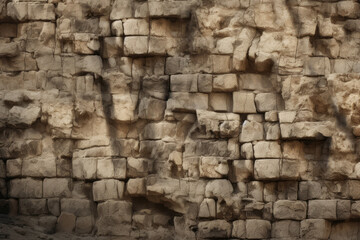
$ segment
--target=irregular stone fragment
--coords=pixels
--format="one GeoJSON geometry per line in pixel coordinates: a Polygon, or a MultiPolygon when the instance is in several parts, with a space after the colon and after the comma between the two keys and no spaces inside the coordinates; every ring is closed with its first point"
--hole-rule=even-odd
{"type": "Polygon", "coordinates": [[[131,196],[141,196],[146,194],[146,179],[144,178],[131,178],[133,179],[129,179],[126,185],[126,189],[127,193],[131,196]]]}
{"type": "Polygon", "coordinates": [[[228,174],[229,170],[229,168],[228,164],[226,160],[220,157],[201,157],[200,160],[199,164],[200,170],[200,177],[215,178],[220,178],[228,174]]]}

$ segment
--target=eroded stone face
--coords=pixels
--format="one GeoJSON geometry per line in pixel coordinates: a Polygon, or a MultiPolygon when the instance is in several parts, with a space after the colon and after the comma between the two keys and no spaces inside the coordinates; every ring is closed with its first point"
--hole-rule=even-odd
{"type": "Polygon", "coordinates": [[[356,1],[324,1],[174,0],[159,1],[117,0],[76,0],[70,1],[40,0],[0,1],[0,212],[27,216],[34,229],[42,229],[44,233],[62,232],[134,239],[229,239],[358,239],[360,211],[360,167],[358,150],[360,131],[360,4],[356,1]]]}

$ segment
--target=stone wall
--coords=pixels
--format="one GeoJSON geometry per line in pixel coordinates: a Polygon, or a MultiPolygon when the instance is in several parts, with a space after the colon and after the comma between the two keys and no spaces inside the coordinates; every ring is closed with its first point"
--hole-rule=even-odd
{"type": "Polygon", "coordinates": [[[0,0],[0,208],[2,213],[27,219],[46,233],[61,232],[125,237],[129,239],[271,239],[360,239],[360,166],[358,162],[360,127],[360,6],[359,1],[315,0],[30,0],[0,0]]]}

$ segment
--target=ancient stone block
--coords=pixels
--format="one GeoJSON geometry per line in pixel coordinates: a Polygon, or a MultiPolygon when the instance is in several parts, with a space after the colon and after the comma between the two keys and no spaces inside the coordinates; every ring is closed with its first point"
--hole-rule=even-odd
{"type": "Polygon", "coordinates": [[[255,100],[255,96],[253,93],[249,92],[234,92],[233,95],[233,112],[242,113],[256,113],[255,100]]]}
{"type": "Polygon", "coordinates": [[[280,146],[277,142],[271,141],[259,141],[261,142],[257,142],[254,146],[254,154],[255,158],[281,158],[282,156],[280,146]]]}
{"type": "Polygon", "coordinates": [[[215,180],[209,181],[207,185],[206,184],[205,195],[207,197],[214,197],[219,196],[223,197],[230,196],[233,191],[233,188],[231,184],[228,180],[224,179],[218,179],[220,180],[215,180]]]}
{"type": "Polygon", "coordinates": [[[215,200],[210,198],[205,198],[201,203],[199,209],[199,211],[198,216],[201,218],[215,218],[216,216],[216,207],[215,200]]]}
{"type": "Polygon", "coordinates": [[[140,100],[139,107],[139,112],[138,114],[139,118],[145,119],[159,121],[157,120],[162,120],[164,116],[164,112],[166,107],[166,102],[164,101],[153,98],[143,98],[140,100]]]}
{"type": "Polygon", "coordinates": [[[132,210],[132,204],[128,202],[124,201],[118,201],[110,200],[103,203],[99,203],[97,209],[99,218],[96,223],[98,230],[98,235],[108,235],[125,236],[129,236],[131,230],[132,210]]]}
{"type": "Polygon", "coordinates": [[[253,176],[254,167],[253,160],[234,160],[230,168],[230,175],[231,181],[236,182],[240,182],[249,179],[253,176]]]}
{"type": "Polygon", "coordinates": [[[330,222],[323,219],[307,219],[302,221],[301,220],[300,232],[300,236],[301,238],[312,239],[328,239],[331,229],[331,224],[330,222]]]}
{"type": "Polygon", "coordinates": [[[246,238],[249,239],[265,239],[270,237],[271,235],[271,225],[270,221],[255,219],[250,219],[246,220],[246,238]]]}
{"type": "Polygon", "coordinates": [[[263,200],[264,184],[262,182],[258,181],[252,181],[247,184],[248,193],[248,197],[251,198],[252,198],[256,201],[262,202],[263,200]]]}
{"type": "Polygon", "coordinates": [[[43,185],[42,180],[37,180],[30,178],[25,178],[21,179],[16,179],[10,180],[9,191],[9,196],[15,198],[41,198],[43,195],[43,185]]]}
{"type": "Polygon", "coordinates": [[[199,230],[199,237],[204,238],[228,238],[232,235],[231,234],[232,225],[224,220],[215,220],[211,221],[201,222],[198,224],[199,230]]]}
{"type": "Polygon", "coordinates": [[[144,178],[131,178],[133,179],[129,179],[126,185],[126,189],[127,193],[131,196],[141,196],[146,194],[146,179],[144,178]]]}
{"type": "Polygon", "coordinates": [[[306,214],[307,206],[306,202],[300,201],[280,200],[274,203],[274,217],[277,219],[284,219],[301,220],[306,218],[306,214]]]}
{"type": "Polygon", "coordinates": [[[209,96],[209,108],[210,108],[215,111],[224,111],[231,112],[232,110],[232,98],[231,94],[227,93],[210,93],[209,96]]]}
{"type": "Polygon", "coordinates": [[[132,36],[128,37],[125,37],[124,42],[124,51],[125,55],[139,55],[146,54],[148,50],[148,37],[146,36],[132,36]]]}
{"type": "Polygon", "coordinates": [[[102,180],[94,182],[93,185],[93,197],[94,201],[101,201],[113,199],[121,199],[123,198],[124,188],[124,182],[112,179],[105,179],[107,180],[102,180]]]}
{"type": "Polygon", "coordinates": [[[19,213],[25,215],[38,215],[45,214],[47,213],[46,200],[47,199],[20,199],[19,202],[19,213]]]}
{"type": "Polygon", "coordinates": [[[218,92],[232,92],[238,89],[238,82],[236,74],[225,74],[223,75],[215,75],[213,78],[213,91],[218,92]]]}
{"type": "Polygon", "coordinates": [[[225,175],[227,175],[229,171],[229,167],[227,162],[228,161],[220,157],[201,157],[200,160],[199,164],[200,172],[200,177],[213,178],[221,178],[225,175]]]}
{"type": "Polygon", "coordinates": [[[197,92],[198,90],[198,75],[196,74],[184,74],[182,75],[172,75],[170,79],[170,90],[173,92],[197,92]]]}
{"type": "Polygon", "coordinates": [[[299,237],[300,229],[300,222],[296,221],[286,220],[282,220],[284,221],[278,221],[273,223],[272,226],[271,237],[274,238],[297,238],[299,237]]]}
{"type": "Polygon", "coordinates": [[[97,159],[95,158],[73,158],[72,165],[73,172],[73,176],[74,178],[83,179],[95,179],[96,177],[97,159]]]}
{"type": "Polygon", "coordinates": [[[261,160],[256,160],[254,164],[254,173],[255,179],[264,180],[274,180],[279,179],[280,175],[280,159],[259,159],[261,160]]]}
{"type": "Polygon", "coordinates": [[[263,125],[264,124],[253,121],[247,121],[247,120],[243,122],[242,128],[240,136],[240,142],[249,142],[253,141],[262,140],[264,139],[264,130],[263,125]]]}
{"type": "Polygon", "coordinates": [[[127,35],[148,35],[149,33],[149,23],[144,19],[128,19],[123,22],[124,29],[124,34],[127,35]]]}
{"type": "Polygon", "coordinates": [[[169,100],[167,102],[167,109],[175,110],[195,111],[193,110],[200,109],[207,110],[208,108],[208,96],[207,94],[197,93],[171,93],[170,96],[169,100]]]}
{"type": "Polygon", "coordinates": [[[16,159],[10,159],[6,161],[6,176],[11,177],[16,177],[21,175],[21,170],[22,160],[18,158],[16,159]]]}
{"type": "Polygon", "coordinates": [[[337,205],[337,201],[335,200],[311,200],[310,202],[309,200],[308,211],[308,217],[311,218],[318,219],[322,219],[335,220],[337,216],[336,215],[337,209],[336,211],[337,205]]]}
{"type": "Polygon", "coordinates": [[[83,199],[77,199],[67,198],[63,198],[60,203],[61,207],[61,212],[65,212],[74,214],[75,216],[80,217],[88,216],[92,215],[93,209],[93,203],[91,200],[83,199]]]}
{"type": "Polygon", "coordinates": [[[67,178],[45,178],[43,182],[43,197],[45,198],[64,197],[71,197],[71,187],[72,183],[71,179],[67,178]]]}
{"type": "Polygon", "coordinates": [[[76,217],[74,214],[65,212],[62,212],[57,221],[56,230],[58,232],[67,232],[69,233],[74,231],[76,222],[76,217]]]}

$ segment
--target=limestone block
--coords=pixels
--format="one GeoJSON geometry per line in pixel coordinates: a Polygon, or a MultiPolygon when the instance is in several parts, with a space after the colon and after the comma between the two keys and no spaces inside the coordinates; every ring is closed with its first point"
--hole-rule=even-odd
{"type": "Polygon", "coordinates": [[[208,93],[212,92],[213,80],[213,76],[210,74],[199,74],[198,77],[198,91],[204,93],[208,93]]]}
{"type": "Polygon", "coordinates": [[[162,120],[164,116],[164,112],[166,107],[166,103],[165,101],[154,98],[142,98],[140,101],[139,106],[139,110],[138,117],[143,119],[152,120],[159,121],[157,120],[162,120]]]}
{"type": "Polygon", "coordinates": [[[254,146],[254,154],[255,158],[281,158],[282,156],[281,149],[279,143],[274,141],[258,141],[254,146]]]}
{"type": "Polygon", "coordinates": [[[184,18],[188,18],[190,15],[191,6],[191,2],[184,1],[168,2],[162,2],[152,1],[150,2],[149,3],[149,13],[151,17],[165,17],[184,18]]]}
{"type": "Polygon", "coordinates": [[[254,169],[254,165],[253,160],[234,160],[232,163],[230,173],[230,178],[232,182],[241,182],[245,180],[250,179],[253,175],[254,169]]]}
{"type": "Polygon", "coordinates": [[[232,237],[241,238],[245,238],[246,236],[246,222],[243,220],[235,220],[237,221],[233,221],[232,233],[232,237]]]}
{"type": "Polygon", "coordinates": [[[233,112],[240,113],[256,113],[255,101],[255,97],[254,93],[248,92],[234,92],[233,95],[233,112]]]}
{"type": "Polygon", "coordinates": [[[258,90],[264,92],[274,91],[273,90],[272,82],[274,77],[270,76],[270,79],[268,76],[257,74],[251,74],[245,73],[247,74],[240,74],[239,77],[239,88],[245,90],[258,90]]]}
{"type": "Polygon", "coordinates": [[[216,216],[216,204],[214,199],[209,198],[205,198],[201,203],[199,209],[199,211],[198,216],[201,218],[215,218],[216,216]]]}
{"type": "Polygon", "coordinates": [[[310,202],[309,200],[308,211],[308,218],[321,219],[335,220],[336,218],[336,213],[337,201],[335,200],[311,200],[310,202]]]}
{"type": "Polygon", "coordinates": [[[63,197],[71,197],[71,190],[70,190],[72,183],[71,179],[67,178],[45,178],[43,182],[43,196],[44,198],[63,197]]]}
{"type": "Polygon", "coordinates": [[[221,178],[225,175],[227,175],[229,171],[229,167],[227,162],[228,161],[220,157],[201,157],[200,160],[199,164],[200,172],[200,177],[213,178],[221,178]]]}
{"type": "Polygon", "coordinates": [[[117,20],[117,21],[112,22],[111,27],[111,31],[113,35],[118,36],[123,36],[124,32],[123,27],[123,22],[121,20],[117,20]]]}
{"type": "Polygon", "coordinates": [[[295,119],[296,115],[296,111],[281,111],[278,113],[279,117],[279,122],[282,123],[293,123],[295,119]]]}
{"type": "Polygon", "coordinates": [[[215,75],[213,78],[213,91],[218,92],[232,92],[238,89],[238,82],[236,74],[225,74],[223,75],[215,75]]]}
{"type": "Polygon", "coordinates": [[[275,110],[280,110],[281,106],[281,97],[274,93],[260,93],[256,95],[255,100],[256,107],[258,112],[265,112],[275,110]]]}
{"type": "Polygon", "coordinates": [[[97,168],[96,172],[97,174],[97,178],[101,179],[104,178],[114,178],[114,174],[115,170],[114,169],[114,164],[112,159],[110,158],[102,158],[97,160],[97,168]]]}
{"type": "Polygon", "coordinates": [[[286,124],[288,123],[280,124],[281,135],[283,139],[296,138],[309,138],[316,139],[316,137],[321,136],[329,137],[332,136],[332,131],[333,127],[331,123],[329,122],[296,122],[298,123],[286,124]]]}
{"type": "Polygon", "coordinates": [[[132,36],[128,37],[125,37],[124,44],[124,51],[125,55],[142,55],[147,53],[148,51],[148,37],[146,36],[132,36]]]}
{"type": "Polygon", "coordinates": [[[273,123],[266,123],[264,124],[265,138],[267,140],[279,140],[280,138],[280,128],[279,124],[273,123]]]}
{"type": "Polygon", "coordinates": [[[74,231],[76,222],[76,217],[74,214],[65,212],[62,212],[57,221],[56,230],[58,232],[66,232],[70,233],[74,231]]]}
{"type": "Polygon", "coordinates": [[[209,96],[209,107],[213,110],[215,111],[230,112],[232,111],[232,94],[226,93],[210,93],[209,96]]]}
{"type": "Polygon", "coordinates": [[[10,180],[9,191],[9,196],[15,198],[41,198],[43,195],[43,187],[42,180],[37,180],[29,178],[25,178],[21,179],[16,179],[10,180]]]}
{"type": "Polygon", "coordinates": [[[293,179],[295,180],[302,176],[302,174],[306,171],[307,167],[306,165],[307,165],[306,161],[297,160],[283,159],[282,158],[281,166],[280,177],[283,179],[289,179],[287,180],[293,179]]]}
{"type": "Polygon", "coordinates": [[[98,235],[108,235],[125,236],[129,236],[131,230],[132,210],[132,206],[131,202],[110,200],[103,203],[98,204],[97,210],[98,214],[98,219],[96,224],[98,231],[98,235]]]}
{"type": "Polygon", "coordinates": [[[274,217],[277,219],[301,220],[306,218],[306,214],[307,206],[306,202],[300,201],[282,200],[280,200],[274,203],[274,217]]]}
{"type": "Polygon", "coordinates": [[[343,1],[336,4],[337,8],[337,14],[338,14],[343,17],[350,18],[356,18],[360,16],[360,4],[356,2],[350,1],[343,1]]]}
{"type": "Polygon", "coordinates": [[[305,76],[321,76],[328,75],[330,70],[330,63],[328,58],[324,57],[310,57],[312,58],[307,58],[304,64],[304,68],[303,73],[305,76]]]}
{"type": "Polygon", "coordinates": [[[130,178],[126,184],[126,189],[127,193],[131,196],[142,196],[146,195],[146,179],[144,178],[130,178]]]}
{"type": "Polygon", "coordinates": [[[217,49],[219,53],[224,54],[232,54],[234,50],[233,43],[234,45],[235,39],[234,37],[224,37],[226,38],[219,39],[216,44],[216,49],[217,49]]]}
{"type": "Polygon", "coordinates": [[[172,75],[170,79],[170,90],[173,92],[197,92],[198,90],[198,75],[196,74],[184,74],[182,75],[172,75]]]}
{"type": "Polygon", "coordinates": [[[337,219],[341,220],[345,220],[350,218],[351,214],[351,201],[349,200],[337,200],[336,211],[336,215],[337,219]]]}
{"type": "Polygon", "coordinates": [[[47,199],[20,199],[19,202],[19,213],[23,215],[38,215],[45,214],[47,213],[46,200],[47,199]]]}
{"type": "Polygon", "coordinates": [[[351,206],[351,216],[356,217],[354,218],[359,218],[360,216],[360,201],[356,201],[352,203],[351,206]]]}
{"type": "Polygon", "coordinates": [[[140,144],[140,148],[139,152],[141,157],[149,158],[151,159],[168,160],[170,153],[176,149],[176,144],[172,143],[168,143],[161,141],[141,141],[140,144]]]}
{"type": "Polygon", "coordinates": [[[120,56],[121,52],[122,54],[123,41],[121,37],[105,37],[103,40],[102,57],[104,58],[108,58],[120,56]]]}
{"type": "Polygon", "coordinates": [[[135,158],[129,157],[127,160],[127,176],[130,177],[142,177],[147,176],[149,171],[151,168],[151,162],[149,159],[139,158],[135,158]]]}
{"type": "Polygon", "coordinates": [[[169,109],[175,111],[180,110],[189,111],[193,111],[199,109],[203,110],[207,110],[208,108],[208,96],[207,94],[197,93],[171,93],[170,96],[169,100],[167,102],[167,109],[169,109]]]}
{"type": "Polygon", "coordinates": [[[27,8],[28,14],[28,20],[55,20],[55,9],[53,4],[45,4],[33,3],[29,3],[27,8]]]}
{"type": "Polygon", "coordinates": [[[126,19],[123,24],[124,28],[124,34],[127,35],[148,35],[149,33],[149,24],[146,19],[126,19]]]}
{"type": "Polygon", "coordinates": [[[7,5],[7,16],[8,16],[15,20],[20,21],[24,21],[28,19],[28,3],[20,2],[9,2],[7,5]]]}
{"type": "Polygon", "coordinates": [[[19,158],[15,159],[10,159],[6,161],[6,176],[9,177],[17,177],[21,175],[22,162],[23,161],[19,158]]]}
{"type": "Polygon", "coordinates": [[[133,121],[137,118],[135,110],[137,105],[138,99],[138,94],[136,93],[130,93],[126,94],[114,94],[112,95],[112,99],[114,107],[112,108],[112,112],[111,117],[116,120],[125,122],[129,122],[133,121]]]}
{"type": "Polygon", "coordinates": [[[282,220],[284,221],[277,221],[272,224],[272,228],[271,235],[272,238],[299,238],[300,232],[300,222],[296,221],[286,220],[282,220]]]}
{"type": "Polygon", "coordinates": [[[75,59],[75,72],[78,73],[87,72],[91,73],[95,73],[99,75],[101,75],[103,66],[101,57],[96,55],[90,55],[88,56],[76,56],[75,59]]]}
{"type": "Polygon", "coordinates": [[[112,199],[121,199],[123,198],[124,188],[124,182],[112,179],[105,179],[107,180],[102,180],[94,182],[93,185],[93,197],[94,201],[104,201],[112,199]]]}
{"type": "Polygon", "coordinates": [[[45,156],[41,156],[32,158],[27,158],[23,159],[22,168],[22,176],[37,177],[55,177],[56,175],[56,161],[55,156],[49,155],[43,155],[45,156]]]}
{"type": "Polygon", "coordinates": [[[9,116],[8,118],[9,124],[14,125],[19,125],[23,124],[27,125],[31,125],[40,117],[41,109],[40,107],[35,105],[36,104],[31,104],[26,107],[17,106],[13,106],[9,111],[9,116]]]}
{"type": "Polygon", "coordinates": [[[270,237],[271,235],[271,225],[270,221],[263,220],[257,219],[247,219],[246,222],[246,238],[249,239],[266,239],[270,237]]]}
{"type": "Polygon", "coordinates": [[[254,200],[259,202],[263,202],[263,198],[264,186],[263,182],[257,181],[252,181],[247,184],[248,193],[248,197],[251,198],[255,199],[254,200]]]}
{"type": "Polygon", "coordinates": [[[47,199],[47,203],[48,211],[49,213],[55,216],[59,216],[60,214],[60,202],[59,198],[49,198],[51,199],[47,199]]]}
{"type": "Polygon", "coordinates": [[[246,144],[242,144],[241,149],[241,156],[246,159],[252,159],[254,158],[253,151],[253,147],[251,143],[244,143],[246,144]]]}
{"type": "Polygon", "coordinates": [[[265,121],[270,122],[277,122],[279,121],[278,112],[276,111],[267,111],[269,112],[265,112],[265,121]]]}
{"type": "Polygon", "coordinates": [[[264,131],[263,124],[258,122],[252,121],[248,122],[250,121],[245,120],[243,123],[241,132],[240,137],[240,142],[248,142],[262,140],[264,139],[264,131]]]}
{"type": "Polygon", "coordinates": [[[205,192],[205,196],[208,197],[221,197],[223,198],[231,195],[233,191],[233,189],[232,185],[229,180],[224,179],[220,179],[218,180],[213,180],[208,182],[206,186],[205,192]]]}
{"type": "MultiPolygon", "coordinates": [[[[143,87],[142,92],[146,93],[146,95],[148,95],[157,99],[165,100],[168,98],[169,86],[169,76],[153,76],[149,77],[143,77],[142,80],[142,85],[143,87]]],[[[150,73],[148,74],[153,74],[158,75],[157,73],[150,73]]],[[[155,61],[160,62],[159,58],[155,61]]],[[[141,74],[145,74],[147,73],[143,73],[141,74]]]]}
{"type": "Polygon", "coordinates": [[[83,179],[95,179],[96,177],[97,163],[97,159],[95,158],[73,158],[72,163],[73,176],[74,178],[83,179]]]}
{"type": "Polygon", "coordinates": [[[110,15],[110,20],[115,20],[132,17],[132,1],[130,0],[116,0],[112,6],[111,12],[110,15]]]}
{"type": "Polygon", "coordinates": [[[171,140],[175,138],[176,130],[176,123],[166,122],[159,122],[155,123],[150,123],[145,126],[143,130],[143,134],[142,135],[144,139],[149,139],[158,140],[162,139],[167,140],[171,140]]]}
{"type": "Polygon", "coordinates": [[[94,206],[92,201],[87,199],[79,199],[63,198],[60,203],[61,207],[61,212],[65,212],[74,214],[75,216],[80,217],[88,216],[92,215],[94,206]]]}
{"type": "Polygon", "coordinates": [[[204,129],[206,133],[211,134],[216,134],[216,135],[220,133],[220,136],[226,137],[233,136],[237,136],[239,132],[240,124],[240,116],[236,114],[230,113],[219,113],[203,110],[197,110],[196,113],[199,126],[204,129]]]}
{"type": "Polygon", "coordinates": [[[8,43],[3,43],[1,47],[0,45],[0,57],[14,57],[18,55],[20,51],[19,44],[15,42],[12,42],[8,43]]]}
{"type": "Polygon", "coordinates": [[[92,216],[88,216],[84,217],[77,217],[76,219],[75,232],[79,234],[90,234],[92,231],[94,224],[94,217],[92,216]]]}
{"type": "Polygon", "coordinates": [[[198,225],[199,230],[198,235],[201,238],[230,238],[231,236],[232,225],[226,221],[224,220],[214,220],[212,221],[200,222],[198,225]]]}
{"type": "Polygon", "coordinates": [[[336,223],[332,224],[330,237],[329,239],[334,240],[351,239],[355,239],[353,240],[360,238],[359,227],[360,227],[358,222],[338,222],[340,223],[336,223]]]}
{"type": "Polygon", "coordinates": [[[262,180],[275,180],[280,178],[280,164],[281,160],[279,159],[262,159],[260,160],[256,160],[254,164],[254,175],[255,179],[262,180]]]}
{"type": "Polygon", "coordinates": [[[301,221],[300,232],[300,237],[304,239],[320,239],[318,240],[324,239],[328,239],[330,235],[331,229],[331,222],[327,221],[323,219],[308,219],[301,221]]]}

